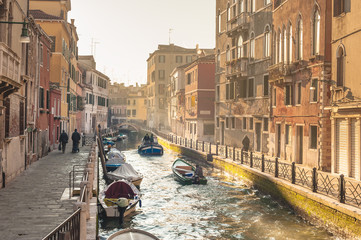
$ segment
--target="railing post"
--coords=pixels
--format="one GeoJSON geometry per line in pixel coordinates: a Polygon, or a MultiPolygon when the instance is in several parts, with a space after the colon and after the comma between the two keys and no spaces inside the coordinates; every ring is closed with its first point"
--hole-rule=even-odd
{"type": "Polygon", "coordinates": [[[209,146],[209,154],[213,153],[211,151],[211,145],[212,145],[210,141],[209,146]]]}
{"type": "Polygon", "coordinates": [[[216,154],[218,157],[218,150],[219,146],[217,145],[219,145],[217,141],[216,146],[216,154]]]}
{"type": "Polygon", "coordinates": [[[252,169],[253,165],[253,152],[250,152],[250,166],[252,169]]]}
{"type": "Polygon", "coordinates": [[[313,168],[312,175],[312,188],[313,192],[317,192],[317,172],[316,168],[313,168]]]}
{"type": "Polygon", "coordinates": [[[204,152],[204,141],[202,141],[202,152],[204,152]]]}
{"type": "Polygon", "coordinates": [[[76,202],[75,205],[76,207],[81,209],[80,214],[80,224],[79,229],[80,227],[79,236],[80,234],[79,239],[81,240],[85,240],[86,238],[87,227],[86,224],[87,219],[86,216],[87,207],[86,203],[82,202],[76,202]]]}
{"type": "Polygon", "coordinates": [[[344,176],[342,173],[340,176],[339,183],[339,187],[340,199],[339,199],[341,203],[345,203],[345,181],[344,176]]]}
{"type": "Polygon", "coordinates": [[[275,177],[278,177],[279,175],[279,166],[278,159],[276,156],[275,161],[275,177]]]}
{"type": "Polygon", "coordinates": [[[262,154],[261,165],[261,171],[264,172],[265,170],[265,163],[264,154],[262,154]]]}
{"type": "Polygon", "coordinates": [[[233,161],[237,160],[236,159],[236,156],[235,158],[236,154],[235,151],[235,147],[233,147],[233,161]]]}
{"type": "Polygon", "coordinates": [[[244,153],[242,148],[241,150],[241,164],[245,163],[244,162],[244,153]]]}
{"type": "Polygon", "coordinates": [[[292,172],[291,170],[292,174],[292,184],[295,184],[296,180],[296,167],[295,162],[292,162],[292,172]]]}
{"type": "Polygon", "coordinates": [[[228,147],[229,146],[225,145],[225,158],[228,158],[228,147]]]}

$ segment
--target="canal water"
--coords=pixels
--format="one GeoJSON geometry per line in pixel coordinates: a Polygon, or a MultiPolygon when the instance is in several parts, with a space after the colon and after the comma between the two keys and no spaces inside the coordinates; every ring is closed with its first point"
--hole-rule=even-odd
{"type": "MultiPolygon", "coordinates": [[[[135,143],[129,142],[128,144],[118,143],[117,148],[122,149],[128,163],[145,176],[141,184],[142,200],[142,205],[133,215],[125,217],[125,223],[120,227],[118,219],[112,219],[104,217],[99,217],[99,231],[100,239],[105,239],[113,233],[125,228],[133,228],[147,231],[155,235],[160,239],[168,240],[197,239],[313,239],[338,239],[330,234],[324,229],[313,226],[296,216],[290,208],[280,205],[269,196],[247,186],[245,182],[226,175],[215,168],[203,164],[204,172],[208,179],[208,185],[192,185],[184,186],[174,180],[171,169],[171,165],[178,156],[193,162],[197,159],[188,159],[176,153],[166,149],[163,156],[140,156],[137,152],[135,143]]],[[[100,179],[100,190],[105,187],[105,182],[100,179]]]]}

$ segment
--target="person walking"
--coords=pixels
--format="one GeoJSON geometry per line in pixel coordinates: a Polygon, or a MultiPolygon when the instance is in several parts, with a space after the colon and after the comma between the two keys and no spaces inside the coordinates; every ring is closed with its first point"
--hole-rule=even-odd
{"type": "Polygon", "coordinates": [[[72,151],[73,153],[78,152],[79,152],[79,144],[81,137],[79,133],[78,134],[77,129],[75,129],[72,135],[73,147],[72,151]]]}
{"type": "Polygon", "coordinates": [[[60,142],[59,145],[61,145],[60,149],[58,150],[62,150],[63,153],[65,153],[66,143],[67,145],[68,140],[68,136],[66,132],[65,131],[64,129],[60,136],[59,141],[60,142]]]}

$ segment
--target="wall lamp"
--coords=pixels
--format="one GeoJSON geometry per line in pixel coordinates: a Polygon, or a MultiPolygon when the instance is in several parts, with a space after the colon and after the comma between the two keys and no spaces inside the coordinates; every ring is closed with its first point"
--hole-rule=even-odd
{"type": "Polygon", "coordinates": [[[25,22],[18,22],[4,21],[0,21],[0,23],[11,24],[21,24],[23,25],[22,30],[22,32],[20,38],[20,42],[23,43],[29,43],[30,41],[30,39],[28,33],[28,28],[27,25],[29,24],[24,21],[25,22]]]}

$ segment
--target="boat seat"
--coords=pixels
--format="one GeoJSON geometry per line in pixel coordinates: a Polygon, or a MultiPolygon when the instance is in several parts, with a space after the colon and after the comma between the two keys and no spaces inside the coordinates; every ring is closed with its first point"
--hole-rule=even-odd
{"type": "Polygon", "coordinates": [[[186,173],[193,172],[192,167],[190,166],[176,166],[175,168],[180,174],[184,175],[186,173]]]}

